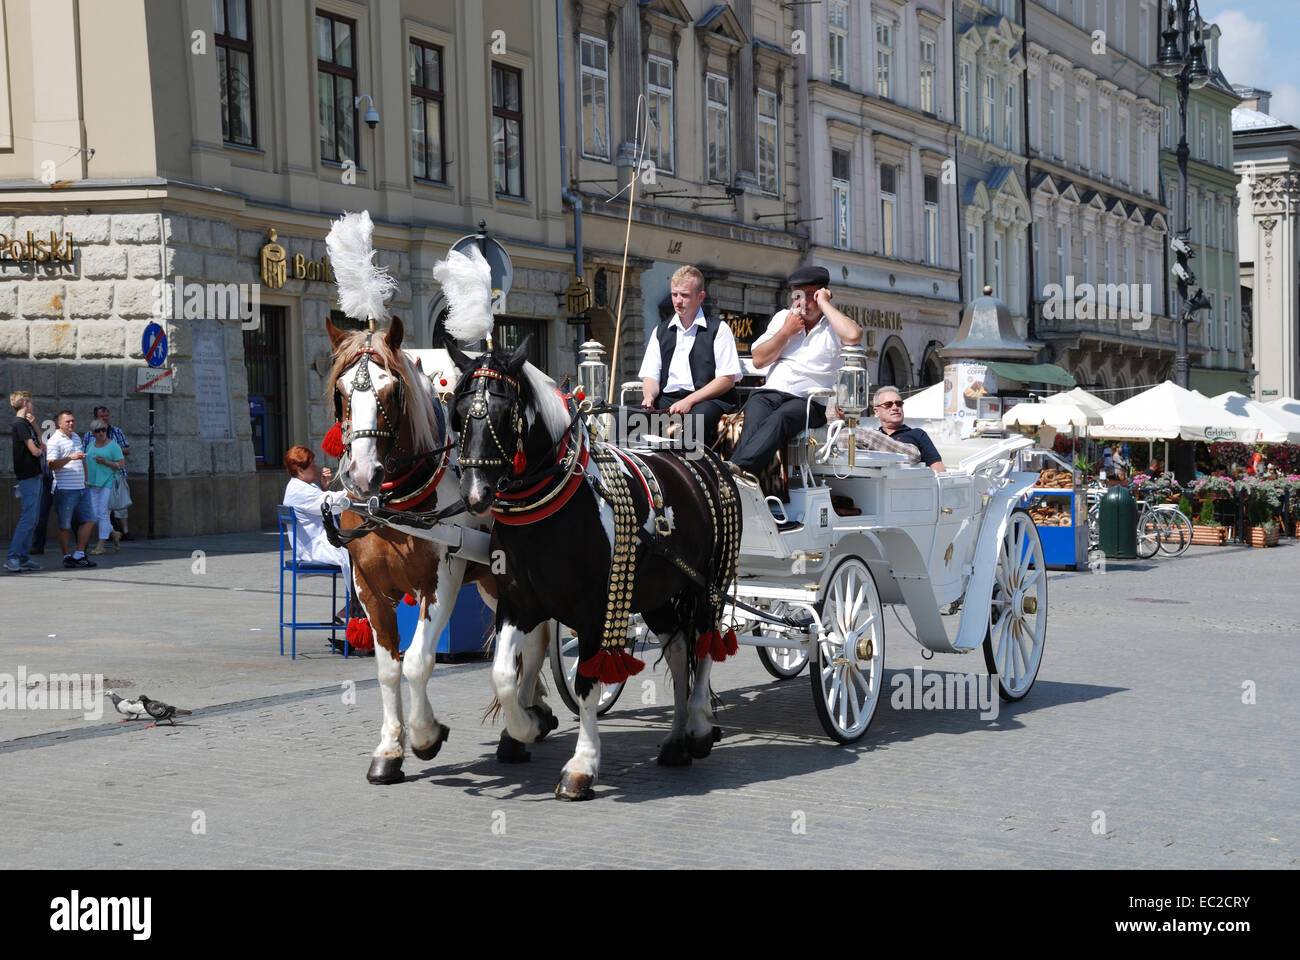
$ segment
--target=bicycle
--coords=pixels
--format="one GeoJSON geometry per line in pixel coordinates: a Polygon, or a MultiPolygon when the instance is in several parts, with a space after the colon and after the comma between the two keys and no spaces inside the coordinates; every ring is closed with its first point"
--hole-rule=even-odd
{"type": "MultiPolygon", "coordinates": [[[[1137,499],[1136,550],[1138,558],[1149,559],[1161,551],[1176,558],[1191,546],[1192,524],[1174,504],[1160,504],[1152,506],[1145,500],[1137,499]]],[[[1100,502],[1108,487],[1096,483],[1086,488],[1089,552],[1099,547],[1099,514],[1100,502]]]]}

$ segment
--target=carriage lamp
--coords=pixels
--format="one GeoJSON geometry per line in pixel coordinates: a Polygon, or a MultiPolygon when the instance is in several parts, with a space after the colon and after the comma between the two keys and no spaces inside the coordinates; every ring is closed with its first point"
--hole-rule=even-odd
{"type": "Polygon", "coordinates": [[[860,345],[845,345],[842,350],[842,366],[839,372],[836,387],[836,406],[844,416],[849,437],[848,442],[849,467],[855,466],[855,435],[858,419],[868,407],[869,387],[869,378],[865,365],[866,359],[865,348],[860,345]]]}
{"type": "Polygon", "coordinates": [[[600,405],[607,395],[609,379],[609,371],[602,357],[606,350],[601,343],[593,339],[585,342],[579,347],[581,359],[578,369],[578,383],[580,388],[593,405],[600,405]]]}

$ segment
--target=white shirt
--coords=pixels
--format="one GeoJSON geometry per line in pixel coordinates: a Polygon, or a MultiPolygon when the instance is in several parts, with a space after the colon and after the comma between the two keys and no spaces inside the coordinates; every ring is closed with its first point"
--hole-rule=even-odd
{"type": "MultiPolygon", "coordinates": [[[[842,362],[841,355],[842,343],[828,319],[824,315],[809,332],[801,331],[790,338],[778,358],[768,368],[765,388],[784,392],[800,397],[807,397],[812,390],[820,388],[834,388],[842,362]]],[[[789,311],[785,309],[774,315],[764,335],[754,342],[752,350],[769,340],[781,329],[789,311]]]]}
{"type": "Polygon", "coordinates": [[[340,502],[348,499],[344,491],[327,491],[294,477],[289,480],[284,495],[283,504],[293,507],[298,522],[297,555],[299,560],[341,565],[350,580],[350,556],[345,548],[332,546],[326,537],[320,508],[322,501],[328,500],[337,512],[340,502]]]}
{"type": "MultiPolygon", "coordinates": [[[[683,392],[690,393],[707,384],[695,385],[688,360],[697,334],[705,328],[706,322],[702,308],[698,312],[689,330],[684,329],[678,316],[674,315],[668,326],[676,328],[676,341],[663,393],[683,392]]],[[[729,325],[721,321],[713,345],[715,367],[714,376],[732,376],[738,378],[742,376],[740,361],[732,332],[729,325]]],[[[662,363],[658,336],[652,332],[638,378],[659,381],[662,363]]]]}
{"type": "MultiPolygon", "coordinates": [[[[85,463],[81,459],[68,463],[53,472],[53,489],[64,490],[80,490],[86,487],[85,463]]],[[[81,439],[74,433],[70,438],[61,431],[56,429],[47,443],[47,462],[63,459],[77,452],[85,452],[81,439]]]]}

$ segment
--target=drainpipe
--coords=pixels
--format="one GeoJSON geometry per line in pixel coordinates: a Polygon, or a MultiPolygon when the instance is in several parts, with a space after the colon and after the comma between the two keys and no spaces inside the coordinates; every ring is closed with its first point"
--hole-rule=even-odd
{"type": "MultiPolygon", "coordinates": [[[[574,272],[577,277],[583,277],[582,206],[581,198],[570,189],[567,165],[567,130],[565,98],[564,43],[562,0],[555,0],[555,9],[557,24],[557,60],[561,190],[562,201],[568,203],[573,213],[574,243],[574,272]]],[[[588,337],[588,327],[584,323],[581,334],[575,341],[575,370],[579,360],[577,346],[588,337]]]]}
{"type": "Polygon", "coordinates": [[[1029,38],[1026,0],[1020,0],[1021,23],[1023,28],[1022,39],[1022,57],[1024,65],[1022,71],[1022,125],[1023,151],[1026,159],[1025,170],[1024,190],[1030,209],[1026,239],[1026,259],[1028,266],[1029,287],[1026,314],[1026,340],[1037,340],[1035,315],[1037,282],[1033,242],[1036,229],[1033,216],[1033,200],[1030,187],[1032,158],[1029,137],[1030,123],[1028,79],[1028,46],[1029,38]]]}

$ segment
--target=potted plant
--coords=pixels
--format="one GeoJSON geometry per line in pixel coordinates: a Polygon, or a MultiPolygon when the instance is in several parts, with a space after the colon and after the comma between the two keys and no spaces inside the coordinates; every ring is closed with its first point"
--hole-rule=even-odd
{"type": "Polygon", "coordinates": [[[1252,478],[1243,478],[1238,484],[1239,491],[1244,495],[1248,524],[1246,540],[1252,547],[1276,546],[1279,540],[1280,531],[1275,517],[1281,506],[1281,496],[1276,482],[1252,478]]]}
{"type": "Polygon", "coordinates": [[[1193,533],[1192,540],[1193,544],[1220,546],[1224,544],[1225,530],[1215,519],[1214,503],[1213,499],[1204,499],[1201,503],[1201,509],[1199,519],[1193,523],[1193,533]]]}

